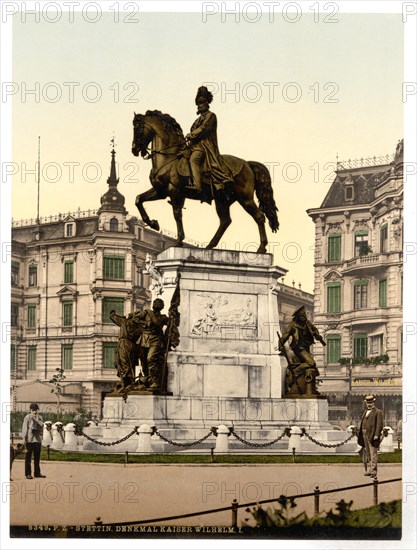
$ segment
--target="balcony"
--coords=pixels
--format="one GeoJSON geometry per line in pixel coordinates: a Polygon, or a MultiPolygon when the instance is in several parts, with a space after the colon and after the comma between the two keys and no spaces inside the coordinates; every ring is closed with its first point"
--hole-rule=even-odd
{"type": "Polygon", "coordinates": [[[383,267],[388,267],[392,265],[398,265],[402,264],[402,252],[398,251],[393,252],[383,253],[372,253],[367,255],[359,256],[344,262],[341,271],[344,275],[348,274],[352,275],[360,272],[366,270],[367,272],[378,271],[383,267]]]}

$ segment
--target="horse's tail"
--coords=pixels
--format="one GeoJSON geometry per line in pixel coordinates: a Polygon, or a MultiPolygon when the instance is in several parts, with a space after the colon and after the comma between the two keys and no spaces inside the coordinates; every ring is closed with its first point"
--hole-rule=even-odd
{"type": "Polygon", "coordinates": [[[270,174],[265,165],[255,161],[247,161],[254,174],[255,178],[255,189],[257,198],[258,198],[260,210],[265,214],[269,222],[269,224],[273,232],[277,232],[279,225],[277,213],[278,211],[273,195],[273,191],[272,187],[270,174]]]}

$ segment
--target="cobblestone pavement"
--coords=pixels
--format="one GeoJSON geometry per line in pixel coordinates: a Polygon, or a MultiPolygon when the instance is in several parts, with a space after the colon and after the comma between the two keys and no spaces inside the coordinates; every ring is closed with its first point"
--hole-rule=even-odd
{"type": "MultiPolygon", "coordinates": [[[[361,464],[273,464],[231,465],[214,464],[206,465],[130,464],[126,465],[60,462],[42,462],[41,469],[47,478],[28,480],[24,478],[24,464],[17,460],[13,467],[13,481],[10,486],[10,519],[12,525],[83,525],[92,524],[99,516],[104,523],[152,519],[228,506],[236,498],[239,503],[243,503],[278,497],[282,494],[293,495],[312,492],[317,484],[323,490],[366,483],[371,479],[363,475],[364,471],[361,464]]],[[[353,508],[363,508],[373,504],[373,486],[321,496],[320,510],[329,510],[340,499],[354,500],[353,508]]],[[[226,526],[231,524],[231,510],[179,520],[164,521],[159,525],[185,525],[226,526]]],[[[379,502],[401,498],[401,482],[379,485],[379,502]]],[[[401,477],[401,464],[380,464],[378,481],[401,477]]],[[[305,511],[312,516],[314,503],[313,496],[297,500],[296,512],[305,511]]],[[[238,514],[238,524],[251,515],[241,507],[238,514]]]]}

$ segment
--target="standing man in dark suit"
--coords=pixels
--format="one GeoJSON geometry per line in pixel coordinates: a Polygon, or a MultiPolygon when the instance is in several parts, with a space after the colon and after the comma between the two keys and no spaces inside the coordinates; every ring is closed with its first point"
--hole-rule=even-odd
{"type": "Polygon", "coordinates": [[[40,467],[41,444],[43,435],[43,423],[42,419],[38,414],[39,406],[35,403],[30,403],[30,413],[24,417],[22,428],[22,436],[24,439],[27,451],[26,450],[25,465],[25,475],[27,479],[33,479],[31,473],[31,464],[32,452],[34,456],[34,478],[45,478],[46,476],[41,474],[40,467]]]}
{"type": "Polygon", "coordinates": [[[375,407],[375,395],[369,395],[365,397],[365,402],[367,407],[362,416],[358,438],[358,443],[361,447],[365,447],[367,456],[367,467],[364,475],[376,478],[377,474],[377,452],[380,445],[383,426],[383,412],[375,407]]]}

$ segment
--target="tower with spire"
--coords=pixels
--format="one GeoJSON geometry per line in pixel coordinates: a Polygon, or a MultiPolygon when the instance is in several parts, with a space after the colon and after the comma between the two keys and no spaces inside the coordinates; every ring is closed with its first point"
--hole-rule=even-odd
{"type": "Polygon", "coordinates": [[[99,230],[106,231],[129,231],[126,222],[126,216],[127,212],[125,206],[125,198],[119,191],[117,187],[119,182],[119,178],[117,178],[116,170],[115,155],[116,155],[114,137],[111,140],[112,147],[111,154],[111,161],[110,174],[107,180],[107,183],[109,187],[106,193],[101,198],[101,205],[98,211],[99,221],[98,219],[99,230]]]}

